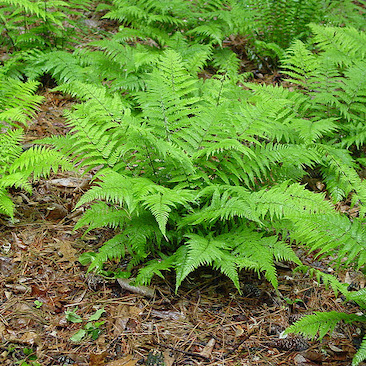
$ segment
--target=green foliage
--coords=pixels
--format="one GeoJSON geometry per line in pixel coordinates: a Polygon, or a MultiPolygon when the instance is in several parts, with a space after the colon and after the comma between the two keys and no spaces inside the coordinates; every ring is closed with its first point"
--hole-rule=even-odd
{"type": "Polygon", "coordinates": [[[304,41],[311,35],[311,29],[309,23],[336,25],[344,25],[344,21],[348,25],[363,29],[366,18],[366,13],[363,6],[364,0],[358,4],[350,0],[331,1],[325,0],[321,1],[311,0],[272,0],[266,1],[248,0],[243,2],[252,12],[252,16],[255,21],[252,26],[249,38],[256,59],[261,64],[269,58],[269,63],[283,58],[286,49],[290,46],[293,41],[298,40],[304,41]]]}
{"type": "Polygon", "coordinates": [[[17,188],[24,189],[30,193],[32,191],[29,179],[33,174],[33,179],[49,175],[52,169],[55,173],[60,167],[63,171],[72,169],[72,165],[59,152],[42,147],[36,146],[32,147],[22,153],[21,141],[23,136],[23,131],[18,128],[7,132],[0,135],[0,213],[9,216],[13,219],[14,211],[14,204],[8,194],[8,189],[12,187],[17,188]]]}
{"type": "Polygon", "coordinates": [[[34,111],[41,102],[43,98],[34,94],[38,87],[39,83],[34,81],[28,81],[24,83],[15,79],[4,76],[2,67],[0,70],[0,121],[5,124],[15,126],[21,124],[26,125],[26,121],[33,115],[34,111]]]}
{"type": "MultiPolygon", "coordinates": [[[[86,228],[86,232],[101,227],[112,227],[117,233],[95,253],[85,253],[80,260],[91,269],[103,273],[106,262],[128,256],[130,262],[126,271],[117,275],[128,275],[141,263],[135,282],[149,284],[154,275],[163,277],[165,271],[174,270],[176,274],[176,290],[189,275],[201,266],[209,266],[229,277],[239,290],[239,270],[253,270],[277,287],[276,261],[291,261],[326,285],[365,308],[365,290],[351,293],[333,276],[303,266],[290,246],[304,244],[320,256],[333,255],[337,266],[345,265],[364,270],[366,262],[365,245],[366,185],[357,172],[364,167],[366,84],[361,76],[366,74],[366,40],[364,32],[364,2],[343,1],[285,0],[270,1],[204,0],[114,0],[98,5],[97,11],[104,11],[104,18],[118,22],[120,29],[113,34],[68,52],[63,47],[71,42],[81,24],[76,22],[89,1],[60,1],[0,0],[0,32],[4,36],[1,43],[15,52],[1,70],[0,88],[0,213],[14,217],[14,205],[8,192],[12,187],[31,191],[30,177],[36,179],[59,169],[71,169],[69,159],[83,171],[95,173],[94,186],[83,195],[77,205],[89,207],[74,229],[86,228]],[[47,73],[59,84],[55,90],[67,93],[79,101],[65,116],[71,129],[67,135],[44,139],[42,143],[54,146],[58,151],[36,145],[25,151],[21,148],[22,130],[14,127],[26,124],[43,98],[35,95],[37,80],[47,73]],[[278,58],[292,88],[244,83],[245,75],[239,75],[241,60],[227,45],[228,38],[237,35],[247,44],[246,54],[262,64],[275,65],[278,58]],[[311,172],[318,172],[326,186],[325,193],[313,192],[303,184],[311,172]],[[357,208],[358,217],[352,218],[335,210],[334,204],[347,199],[357,208]],[[210,80],[199,79],[197,75],[208,66],[215,74],[210,80]]],[[[341,320],[348,322],[365,321],[365,316],[331,312],[314,314],[299,321],[287,330],[321,338],[341,320]]],[[[71,339],[78,342],[86,335],[98,337],[102,323],[89,323],[71,339]]],[[[365,358],[366,340],[352,361],[354,366],[365,358]]]]}
{"type": "MultiPolygon", "coordinates": [[[[66,115],[72,129],[70,135],[43,140],[69,155],[84,170],[98,169],[97,184],[84,195],[77,206],[94,202],[75,228],[88,225],[88,230],[101,226],[117,228],[117,236],[110,240],[94,255],[89,257],[92,269],[102,270],[104,262],[131,254],[133,265],[149,260],[151,255],[161,259],[149,261],[137,277],[137,281],[148,284],[154,274],[161,275],[163,270],[175,269],[177,276],[177,288],[190,273],[202,265],[208,265],[221,271],[239,288],[238,271],[243,268],[262,272],[273,285],[278,285],[274,260],[290,260],[300,264],[299,260],[285,241],[280,240],[279,234],[315,248],[323,248],[326,239],[326,253],[341,248],[341,253],[360,268],[364,267],[363,244],[364,229],[358,220],[350,222],[348,218],[337,213],[323,194],[311,192],[299,183],[309,169],[320,168],[335,202],[350,194],[363,215],[364,186],[355,170],[356,166],[348,150],[330,145],[341,128],[340,116],[330,116],[320,107],[324,102],[313,101],[317,91],[327,87],[320,81],[310,80],[311,88],[305,88],[305,76],[297,71],[302,69],[300,52],[315,60],[310,70],[316,78],[320,73],[319,61],[328,50],[327,46],[314,56],[303,47],[288,51],[287,72],[303,89],[290,91],[281,87],[262,86],[246,83],[246,90],[239,88],[227,74],[203,82],[193,75],[180,53],[169,49],[161,56],[156,55],[144,80],[144,91],[131,92],[123,98],[111,88],[87,84],[82,73],[58,88],[84,101],[66,115]],[[344,227],[350,234],[344,236],[344,227]]],[[[347,74],[338,75],[339,83],[347,83],[347,74]]],[[[329,97],[340,99],[340,94],[329,97]]]]}
{"type": "Polygon", "coordinates": [[[0,127],[2,132],[0,135],[0,213],[9,216],[13,219],[14,211],[14,204],[8,194],[9,187],[18,188],[31,192],[31,185],[28,180],[32,175],[34,179],[50,174],[51,170],[57,171],[59,166],[62,169],[71,169],[72,167],[65,157],[56,151],[37,146],[31,148],[25,151],[22,150],[21,142],[23,135],[23,130],[19,127],[12,129],[20,124],[26,125],[28,120],[32,117],[37,107],[44,98],[34,94],[38,86],[38,82],[28,81],[24,83],[14,79],[3,77],[0,80],[0,127]]]}
{"type": "Polygon", "coordinates": [[[66,2],[61,0],[45,0],[41,1],[23,0],[2,0],[0,3],[0,33],[4,35],[2,42],[6,45],[12,47],[14,51],[36,48],[44,48],[64,46],[65,43],[70,41],[70,37],[76,34],[74,29],[78,24],[73,20],[71,20],[71,16],[80,16],[79,11],[83,10],[91,2],[88,0],[74,0],[66,2]]]}
{"type": "MultiPolygon", "coordinates": [[[[295,323],[286,329],[286,334],[291,333],[300,333],[313,339],[316,338],[322,339],[327,333],[332,333],[338,322],[343,321],[347,323],[359,322],[364,323],[366,322],[366,316],[358,314],[347,314],[347,313],[331,311],[332,312],[314,312],[314,314],[306,315],[295,323]]],[[[366,288],[362,289],[356,292],[350,292],[346,290],[346,286],[343,286],[342,292],[347,301],[355,301],[362,309],[366,309],[366,288]]],[[[357,365],[366,359],[366,338],[364,337],[361,344],[352,361],[352,366],[356,366],[357,365]]],[[[320,278],[325,279],[324,275],[331,277],[331,275],[322,274],[320,278]]],[[[337,279],[333,278],[332,282],[335,283],[337,279]]]]}
{"type": "Polygon", "coordinates": [[[310,337],[315,338],[319,331],[319,338],[322,339],[328,332],[332,332],[338,322],[342,320],[349,323],[357,321],[362,322],[366,322],[366,317],[362,315],[348,314],[337,312],[331,311],[333,312],[316,312],[312,315],[305,316],[287,329],[285,333],[294,332],[298,332],[310,337]]]}

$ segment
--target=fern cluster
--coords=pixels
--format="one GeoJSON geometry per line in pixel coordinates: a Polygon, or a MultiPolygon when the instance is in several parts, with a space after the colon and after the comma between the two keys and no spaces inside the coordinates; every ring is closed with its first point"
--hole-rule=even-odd
{"type": "Polygon", "coordinates": [[[21,143],[23,135],[23,130],[18,126],[21,124],[26,125],[28,121],[43,98],[34,94],[39,83],[32,81],[28,81],[23,83],[15,79],[3,77],[0,78],[0,128],[1,132],[0,137],[0,214],[6,215],[13,218],[14,214],[14,205],[8,193],[9,188],[21,188],[31,193],[31,185],[28,180],[32,175],[34,179],[49,174],[51,170],[56,171],[60,167],[63,169],[72,169],[71,164],[57,151],[38,146],[31,147],[31,148],[23,152],[21,143]]]}
{"type": "MultiPolygon", "coordinates": [[[[300,333],[312,339],[319,338],[320,341],[327,333],[332,333],[336,326],[341,321],[348,323],[366,323],[366,317],[364,313],[366,309],[366,289],[364,288],[357,291],[348,291],[347,284],[340,283],[334,276],[305,266],[299,266],[298,270],[302,271],[316,277],[318,282],[323,283],[327,286],[331,286],[336,293],[341,292],[347,302],[354,302],[361,308],[362,312],[355,314],[351,314],[340,312],[330,311],[332,312],[315,312],[312,314],[305,316],[286,329],[285,334],[292,333],[300,333]]],[[[356,366],[366,359],[366,337],[364,335],[360,346],[352,360],[352,366],[356,366]]]]}
{"type": "MultiPolygon", "coordinates": [[[[231,0],[195,1],[114,0],[97,6],[97,10],[105,13],[104,17],[118,22],[121,28],[112,36],[92,42],[71,52],[56,48],[69,38],[64,27],[73,9],[88,4],[82,1],[70,3],[55,1],[6,0],[1,2],[0,15],[4,40],[17,52],[1,71],[0,88],[0,119],[4,132],[0,137],[0,213],[13,217],[15,208],[8,194],[9,187],[31,190],[30,177],[37,178],[59,168],[71,170],[70,160],[81,169],[95,173],[94,186],[83,195],[76,207],[87,205],[86,212],[74,228],[89,231],[99,227],[112,227],[117,233],[96,252],[86,253],[79,259],[92,270],[104,272],[106,262],[129,256],[128,273],[139,263],[136,283],[149,283],[154,275],[163,276],[165,271],[175,270],[176,276],[176,292],[187,276],[201,266],[210,266],[228,276],[239,290],[239,273],[242,268],[262,274],[275,288],[278,284],[275,262],[281,260],[291,261],[303,268],[291,245],[305,245],[319,256],[333,254],[337,265],[353,266],[364,271],[366,262],[365,245],[366,185],[357,172],[364,167],[366,84],[361,75],[366,74],[366,41],[361,22],[365,14],[361,7],[349,0],[341,1],[285,0],[260,2],[231,0]],[[34,94],[38,79],[47,72],[58,84],[56,90],[70,94],[80,102],[64,114],[71,129],[67,135],[43,139],[43,143],[57,148],[33,147],[23,152],[21,146],[22,130],[10,128],[28,121],[41,99],[34,94]],[[291,87],[263,85],[245,82],[239,58],[224,42],[232,35],[242,35],[248,46],[248,51],[261,62],[269,58],[281,58],[282,71],[291,87]],[[318,172],[327,189],[323,192],[313,192],[304,184],[309,172],[318,172]],[[352,219],[336,210],[334,204],[347,198],[358,211],[358,217],[352,219]],[[212,79],[204,80],[197,76],[207,66],[216,71],[212,79]],[[352,27],[335,27],[345,19],[352,19],[352,27]],[[335,14],[344,8],[342,20],[335,14]],[[27,61],[20,72],[19,63],[27,61]]],[[[330,313],[317,313],[288,329],[320,337],[333,328],[338,320],[365,321],[364,316],[330,313]]],[[[333,276],[309,271],[364,309],[364,291],[350,293],[333,276]]],[[[365,340],[354,360],[355,365],[365,357],[365,340]]]]}
{"type": "Polygon", "coordinates": [[[34,1],[30,0],[2,0],[0,3],[0,32],[2,35],[2,43],[16,51],[21,51],[34,48],[43,49],[51,47],[63,47],[66,43],[70,41],[71,37],[76,35],[74,28],[78,25],[71,17],[80,16],[80,11],[85,9],[90,2],[89,0],[74,0],[66,2],[57,0],[34,1]]]}
{"type": "MultiPolygon", "coordinates": [[[[247,268],[262,272],[273,285],[277,285],[274,260],[283,259],[301,264],[287,243],[281,240],[279,235],[317,248],[325,246],[323,237],[329,238],[326,248],[327,252],[341,248],[341,253],[348,255],[348,263],[356,263],[360,269],[365,265],[363,250],[365,231],[361,224],[364,213],[364,185],[356,173],[354,161],[349,151],[334,147],[334,139],[340,128],[339,120],[315,105],[315,95],[324,89],[321,77],[309,90],[297,79],[301,88],[292,91],[279,87],[245,84],[245,90],[227,75],[203,81],[192,75],[182,55],[171,49],[157,57],[145,79],[145,90],[132,92],[124,98],[110,89],[88,85],[81,81],[70,81],[58,88],[85,101],[66,116],[73,129],[69,135],[44,140],[72,157],[77,164],[87,169],[97,169],[100,182],[83,196],[78,205],[96,201],[76,226],[88,225],[90,229],[100,226],[119,228],[119,233],[96,254],[90,255],[91,268],[101,269],[105,260],[123,257],[128,251],[133,257],[132,264],[146,261],[149,255],[159,256],[140,270],[137,281],[148,283],[154,274],[160,275],[162,270],[175,269],[177,276],[177,288],[188,274],[201,265],[210,265],[228,275],[238,288],[238,269],[247,268]],[[355,204],[359,205],[361,217],[353,222],[336,212],[329,201],[324,200],[324,194],[311,192],[299,183],[309,169],[320,168],[334,201],[351,194],[355,204]],[[349,236],[342,233],[342,227],[348,227],[349,236]]],[[[302,57],[291,49],[286,59],[288,74],[299,68],[302,57]]],[[[325,58],[326,50],[312,56],[318,60],[325,58]]],[[[321,63],[317,60],[314,73],[320,75],[321,63]]],[[[349,81],[345,72],[342,83],[349,81]]],[[[322,36],[319,29],[317,39],[322,36]]]]}

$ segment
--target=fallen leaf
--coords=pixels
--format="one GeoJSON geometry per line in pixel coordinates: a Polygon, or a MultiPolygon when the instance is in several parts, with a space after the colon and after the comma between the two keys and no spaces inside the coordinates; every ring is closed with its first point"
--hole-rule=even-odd
{"type": "Polygon", "coordinates": [[[170,351],[167,350],[163,352],[165,366],[172,366],[175,360],[175,357],[174,356],[170,356],[170,351]]]}
{"type": "Polygon", "coordinates": [[[136,365],[138,361],[137,359],[135,360],[131,359],[134,357],[131,355],[129,355],[125,357],[117,360],[112,361],[106,364],[105,366],[134,366],[136,365]]]}
{"type": "Polygon", "coordinates": [[[105,351],[99,354],[93,354],[95,353],[90,354],[89,362],[89,366],[104,366],[105,364],[105,359],[108,353],[105,351]]]}
{"type": "Polygon", "coordinates": [[[48,212],[46,216],[47,221],[48,220],[55,221],[62,219],[68,214],[68,210],[63,206],[59,204],[54,203],[48,207],[47,208],[48,212]]]}
{"type": "Polygon", "coordinates": [[[77,250],[74,249],[69,241],[61,241],[57,239],[54,240],[59,244],[59,252],[61,253],[62,257],[62,261],[66,261],[74,263],[77,259],[76,253],[77,255],[77,250]]]}
{"type": "Polygon", "coordinates": [[[203,349],[199,354],[204,357],[209,358],[210,358],[211,354],[215,344],[215,339],[213,338],[211,338],[203,349]]]}
{"type": "Polygon", "coordinates": [[[25,333],[20,337],[19,342],[31,345],[40,343],[40,336],[36,333],[31,331],[25,333]]]}
{"type": "Polygon", "coordinates": [[[134,286],[130,284],[134,279],[135,278],[126,279],[122,278],[118,278],[117,280],[120,286],[124,289],[131,292],[143,295],[150,298],[154,297],[155,292],[154,289],[146,286],[134,286]]]}

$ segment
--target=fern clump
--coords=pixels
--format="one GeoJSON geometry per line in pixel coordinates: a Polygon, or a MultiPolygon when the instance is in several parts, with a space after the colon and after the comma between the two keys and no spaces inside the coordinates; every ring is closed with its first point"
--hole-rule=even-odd
{"type": "Polygon", "coordinates": [[[311,29],[309,23],[319,24],[340,25],[346,24],[362,30],[364,26],[366,13],[362,4],[357,4],[350,0],[335,1],[297,0],[272,0],[266,1],[249,0],[242,2],[243,5],[250,9],[254,21],[247,35],[249,42],[248,54],[254,53],[253,57],[262,65],[265,63],[269,66],[283,58],[286,50],[290,46],[293,41],[298,40],[306,41],[311,34],[311,29]]]}
{"type": "Polygon", "coordinates": [[[14,215],[14,205],[8,193],[10,187],[23,189],[30,193],[32,191],[29,179],[33,175],[33,179],[37,179],[41,176],[45,176],[50,175],[51,171],[56,172],[60,167],[63,171],[72,169],[72,165],[61,154],[56,151],[37,146],[33,147],[23,152],[21,143],[23,136],[23,130],[19,128],[10,131],[0,134],[0,214],[10,216],[12,219],[14,215]]]}
{"type": "MultiPolygon", "coordinates": [[[[342,321],[346,323],[366,323],[366,317],[362,312],[355,314],[350,314],[342,312],[330,311],[332,312],[319,312],[317,311],[312,314],[306,315],[285,330],[285,334],[292,333],[299,333],[312,339],[318,338],[320,341],[327,334],[333,332],[338,323],[342,321]]],[[[352,292],[347,290],[347,284],[342,284],[332,275],[310,269],[310,275],[316,275],[318,282],[322,281],[326,286],[331,285],[336,294],[340,291],[344,297],[346,301],[352,301],[358,305],[364,313],[366,306],[366,290],[365,288],[352,292]]],[[[366,359],[366,337],[364,336],[360,346],[353,358],[352,362],[352,366],[356,366],[366,359]]],[[[303,265],[300,269],[306,272],[309,269],[303,265]]]]}
{"type": "Polygon", "coordinates": [[[70,37],[77,35],[73,30],[77,25],[71,17],[79,16],[78,10],[86,10],[85,6],[91,1],[85,0],[74,0],[66,2],[55,0],[34,1],[30,0],[2,0],[0,3],[0,33],[4,35],[1,42],[14,51],[20,51],[34,48],[43,49],[51,47],[59,47],[70,41],[70,37]],[[22,33],[18,30],[22,28],[22,33]]]}
{"type": "MultiPolygon", "coordinates": [[[[335,211],[330,201],[325,200],[324,194],[311,192],[299,183],[310,168],[323,168],[325,180],[331,174],[335,175],[332,194],[344,190],[344,194],[354,194],[356,204],[362,205],[363,186],[357,177],[353,160],[348,151],[333,148],[327,144],[339,129],[335,119],[309,108],[313,97],[302,90],[290,91],[282,87],[247,85],[245,89],[236,85],[236,78],[222,75],[203,82],[191,73],[181,54],[173,50],[166,50],[163,55],[157,56],[144,80],[146,90],[131,92],[123,97],[111,88],[90,85],[74,80],[60,86],[59,90],[67,92],[84,101],[66,115],[72,130],[67,136],[48,138],[43,141],[55,146],[86,170],[97,170],[98,182],[81,199],[78,205],[92,204],[75,228],[87,225],[91,229],[101,226],[116,228],[117,234],[96,253],[86,255],[83,259],[91,261],[91,269],[101,270],[108,259],[118,259],[129,253],[132,257],[130,268],[155,256],[139,271],[137,282],[149,283],[154,274],[161,275],[163,270],[175,269],[177,289],[186,276],[200,266],[208,265],[222,271],[239,288],[238,270],[244,268],[262,272],[273,285],[277,285],[275,260],[286,260],[301,263],[283,237],[310,245],[321,242],[324,216],[335,223],[328,235],[334,238],[328,250],[342,246],[345,253],[350,249],[345,237],[336,234],[338,221],[345,221],[357,231],[357,226],[335,211]],[[311,222],[307,230],[303,230],[304,222],[311,222]]],[[[361,249],[349,258],[351,262],[357,260],[360,268],[364,265],[361,249]]],[[[361,239],[357,236],[355,240],[361,248],[361,239]]]]}
{"type": "Polygon", "coordinates": [[[32,81],[28,81],[24,83],[15,79],[6,77],[3,72],[3,69],[0,69],[0,120],[2,124],[15,126],[20,124],[22,125],[26,125],[28,119],[33,115],[34,111],[44,98],[34,94],[39,84],[38,82],[32,81]]]}
{"type": "Polygon", "coordinates": [[[0,80],[0,127],[1,131],[0,138],[0,214],[6,215],[13,218],[14,214],[14,205],[8,193],[9,188],[19,188],[31,192],[31,186],[29,179],[32,175],[35,180],[41,176],[48,175],[52,170],[56,172],[59,166],[62,169],[71,169],[72,167],[66,158],[56,151],[37,146],[32,147],[24,152],[21,144],[23,136],[23,130],[19,128],[19,124],[26,125],[29,119],[34,113],[43,98],[34,94],[39,83],[31,81],[23,83],[15,79],[3,77],[0,80]]]}

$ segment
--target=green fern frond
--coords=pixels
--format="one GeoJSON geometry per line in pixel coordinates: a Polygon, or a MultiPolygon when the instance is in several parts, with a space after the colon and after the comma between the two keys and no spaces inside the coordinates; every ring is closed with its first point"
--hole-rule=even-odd
{"type": "Polygon", "coordinates": [[[74,228],[76,230],[84,226],[88,226],[87,230],[85,231],[84,235],[90,231],[96,228],[101,227],[109,227],[114,228],[123,227],[123,226],[128,218],[125,211],[108,206],[105,202],[97,202],[90,207],[77,222],[74,228]]]}
{"type": "Polygon", "coordinates": [[[361,308],[366,309],[366,287],[355,292],[348,292],[347,297],[350,301],[353,301],[357,303],[361,308]]]}
{"type": "Polygon", "coordinates": [[[29,0],[2,0],[3,3],[11,5],[17,7],[15,8],[20,8],[24,10],[25,12],[29,14],[33,14],[44,20],[46,20],[49,16],[42,5],[36,2],[33,2],[29,0]]]}
{"type": "Polygon", "coordinates": [[[338,63],[349,64],[358,59],[366,59],[366,34],[352,27],[333,27],[329,26],[325,27],[320,25],[310,24],[310,27],[315,35],[314,40],[318,47],[326,52],[327,55],[331,55],[334,61],[338,63]]]}
{"type": "Polygon", "coordinates": [[[174,267],[174,263],[175,259],[174,256],[166,256],[161,259],[155,259],[150,261],[145,264],[143,268],[140,269],[136,278],[134,282],[137,284],[149,285],[154,275],[158,275],[159,277],[164,278],[162,271],[166,271],[171,269],[174,267]]]}
{"type": "Polygon", "coordinates": [[[352,223],[346,216],[335,213],[327,213],[308,216],[304,215],[300,218],[293,217],[292,221],[294,225],[291,231],[291,238],[299,242],[305,243],[313,250],[320,250],[318,255],[329,254],[333,252],[337,252],[337,259],[338,265],[342,264],[347,265],[357,262],[357,268],[362,268],[366,262],[365,250],[366,236],[366,231],[362,223],[362,218],[355,218],[352,223]]]}
{"type": "MultiPolygon", "coordinates": [[[[205,265],[212,265],[214,261],[218,261],[231,248],[224,241],[211,237],[213,236],[204,237],[194,234],[188,234],[185,236],[189,239],[186,242],[187,250],[184,254],[181,250],[179,253],[179,264],[176,265],[176,291],[182,282],[188,275],[190,273],[200,266],[205,265]]],[[[232,278],[233,282],[237,282],[237,278],[232,278]]]]}
{"type": "Polygon", "coordinates": [[[5,188],[7,188],[12,187],[25,189],[26,191],[30,192],[32,191],[31,186],[32,185],[28,182],[28,178],[29,174],[22,172],[16,172],[14,173],[6,174],[1,177],[0,178],[0,187],[5,188]]]}
{"type": "Polygon", "coordinates": [[[0,214],[10,216],[8,217],[13,218],[14,212],[14,206],[15,206],[13,202],[8,195],[7,190],[3,187],[0,186],[0,214]]]}
{"type": "Polygon", "coordinates": [[[263,189],[255,193],[253,193],[258,215],[263,218],[268,215],[271,221],[275,219],[298,217],[304,216],[308,214],[317,213],[329,214],[333,212],[333,208],[331,204],[324,199],[324,194],[315,194],[305,189],[305,187],[299,184],[289,184],[286,182],[275,186],[270,189],[263,189]]]}
{"type": "Polygon", "coordinates": [[[152,186],[144,195],[140,200],[143,206],[147,207],[151,212],[155,218],[163,235],[167,240],[166,233],[166,226],[169,218],[169,214],[172,208],[176,208],[178,204],[179,205],[188,206],[188,203],[193,201],[194,197],[192,193],[187,190],[183,190],[175,189],[171,190],[160,186],[152,186]]]}
{"type": "Polygon", "coordinates": [[[277,279],[277,275],[274,260],[281,260],[292,261],[298,264],[302,263],[287,243],[278,240],[277,236],[264,237],[262,233],[255,232],[243,227],[234,231],[232,235],[225,235],[228,241],[234,243],[231,245],[235,245],[235,249],[232,254],[240,259],[238,263],[240,265],[241,257],[255,263],[255,268],[258,273],[263,272],[267,280],[276,288],[278,284],[277,279]]]}
{"type": "Polygon", "coordinates": [[[33,174],[33,179],[37,179],[42,176],[48,176],[52,170],[55,174],[60,168],[62,172],[63,171],[68,170],[72,170],[73,166],[63,155],[56,151],[48,149],[44,147],[38,146],[34,146],[24,152],[15,160],[11,166],[10,172],[21,171],[23,175],[27,177],[33,174]]]}
{"type": "Polygon", "coordinates": [[[352,361],[352,366],[356,366],[366,359],[366,337],[365,335],[360,346],[352,361]]]}
{"type": "Polygon", "coordinates": [[[13,161],[21,154],[22,150],[20,143],[23,137],[23,130],[19,128],[13,130],[9,130],[5,133],[0,134],[0,175],[6,172],[13,161]]]}
{"type": "Polygon", "coordinates": [[[12,125],[16,122],[26,125],[28,120],[33,116],[35,111],[44,98],[41,96],[35,95],[39,83],[35,81],[28,81],[24,83],[18,80],[4,77],[0,77],[0,119],[3,121],[12,125]]]}
{"type": "Polygon", "coordinates": [[[288,49],[284,58],[283,57],[282,65],[286,74],[291,77],[290,81],[294,82],[304,87],[304,88],[308,88],[308,80],[312,78],[317,76],[317,70],[319,62],[317,58],[312,52],[308,50],[305,44],[301,40],[296,40],[288,49]]]}
{"type": "Polygon", "coordinates": [[[29,73],[29,77],[36,78],[45,73],[50,73],[55,79],[61,83],[65,83],[76,80],[81,81],[85,81],[88,77],[88,70],[81,65],[81,60],[76,55],[69,52],[59,50],[57,51],[48,52],[33,56],[31,59],[33,66],[29,73]]]}
{"type": "Polygon", "coordinates": [[[332,311],[330,312],[314,312],[314,314],[305,316],[291,326],[286,329],[285,333],[300,333],[313,339],[317,337],[321,340],[328,332],[332,332],[339,321],[345,321],[346,323],[357,322],[355,321],[366,322],[366,317],[358,315],[353,314],[349,314],[338,312],[332,311]]]}
{"type": "Polygon", "coordinates": [[[327,289],[329,286],[332,288],[336,296],[338,296],[338,292],[339,292],[345,296],[351,296],[351,293],[347,291],[348,285],[343,283],[342,283],[338,281],[336,277],[331,274],[325,273],[305,265],[298,265],[300,266],[296,267],[294,271],[300,271],[304,273],[309,273],[310,276],[315,276],[317,281],[319,284],[323,283],[327,289]]]}
{"type": "Polygon", "coordinates": [[[103,269],[103,264],[109,260],[115,259],[119,260],[125,256],[126,250],[126,244],[125,246],[126,239],[125,235],[121,234],[117,234],[111,239],[104,243],[97,253],[89,258],[91,262],[87,272],[91,272],[92,270],[99,271],[103,269]]]}
{"type": "Polygon", "coordinates": [[[148,187],[151,186],[151,181],[145,178],[130,178],[114,172],[109,172],[104,176],[102,181],[97,183],[98,185],[93,187],[86,192],[79,201],[76,206],[77,208],[84,204],[98,199],[100,200],[104,200],[111,203],[120,205],[122,208],[125,204],[129,214],[132,214],[137,208],[138,201],[136,195],[140,191],[145,192],[148,187]]]}

